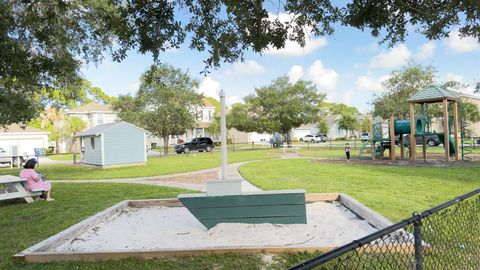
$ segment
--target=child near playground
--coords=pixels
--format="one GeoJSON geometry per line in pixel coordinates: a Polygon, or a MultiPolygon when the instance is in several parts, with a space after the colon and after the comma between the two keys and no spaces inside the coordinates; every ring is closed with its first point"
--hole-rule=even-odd
{"type": "Polygon", "coordinates": [[[345,149],[345,153],[346,155],[347,161],[350,161],[350,148],[349,143],[346,143],[345,149]]]}

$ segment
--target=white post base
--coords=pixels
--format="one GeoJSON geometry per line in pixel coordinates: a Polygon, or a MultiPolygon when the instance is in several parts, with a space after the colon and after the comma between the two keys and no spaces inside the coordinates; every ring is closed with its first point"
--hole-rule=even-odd
{"type": "Polygon", "coordinates": [[[241,195],[242,193],[242,183],[243,179],[225,179],[221,180],[211,180],[207,181],[207,196],[214,196],[235,195],[241,195]]]}

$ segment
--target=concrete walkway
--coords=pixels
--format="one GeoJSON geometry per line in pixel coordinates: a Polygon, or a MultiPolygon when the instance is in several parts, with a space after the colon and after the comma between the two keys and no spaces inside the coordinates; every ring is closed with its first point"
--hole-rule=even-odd
{"type": "MultiPolygon", "coordinates": [[[[134,178],[113,179],[91,180],[50,180],[51,182],[78,183],[123,183],[142,184],[163,186],[181,188],[201,191],[206,193],[206,184],[208,180],[219,179],[221,174],[220,167],[206,169],[190,172],[173,174],[167,175],[146,177],[134,178]]],[[[261,189],[253,185],[243,178],[237,169],[242,165],[253,161],[248,161],[242,162],[227,165],[227,177],[235,179],[240,179],[244,180],[242,183],[242,190],[248,192],[257,191],[261,191],[261,189]]]]}

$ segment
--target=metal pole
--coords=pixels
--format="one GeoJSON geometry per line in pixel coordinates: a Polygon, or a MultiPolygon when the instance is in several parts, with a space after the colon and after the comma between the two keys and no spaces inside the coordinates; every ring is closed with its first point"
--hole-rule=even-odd
{"type": "Polygon", "coordinates": [[[221,117],[220,121],[221,133],[221,157],[222,155],[221,162],[221,171],[222,179],[227,179],[227,152],[226,127],[226,123],[225,102],[225,94],[223,90],[223,88],[220,92],[220,107],[221,117]]]}
{"type": "Polygon", "coordinates": [[[422,227],[420,216],[418,213],[418,219],[413,223],[414,227],[414,238],[415,258],[415,269],[418,270],[423,270],[423,253],[422,238],[421,225],[422,227]]]}

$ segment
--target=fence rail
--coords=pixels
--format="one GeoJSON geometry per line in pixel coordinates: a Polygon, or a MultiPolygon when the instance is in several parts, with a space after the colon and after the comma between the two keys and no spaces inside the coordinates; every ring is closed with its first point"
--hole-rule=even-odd
{"type": "Polygon", "coordinates": [[[290,268],[294,270],[319,268],[318,269],[452,269],[480,269],[480,188],[421,213],[416,213],[412,217],[397,223],[324,254],[290,268]]]}

